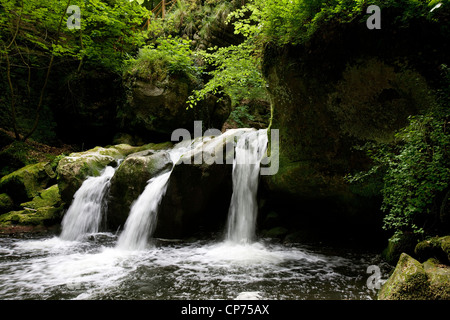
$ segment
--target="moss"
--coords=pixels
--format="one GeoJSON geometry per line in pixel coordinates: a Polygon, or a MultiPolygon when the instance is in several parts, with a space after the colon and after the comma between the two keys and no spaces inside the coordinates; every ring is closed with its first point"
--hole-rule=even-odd
{"type": "Polygon", "coordinates": [[[428,277],[422,265],[416,260],[404,253],[402,253],[395,269],[393,273],[379,291],[378,299],[383,300],[421,300],[430,298],[430,290],[428,284],[428,277]]]}
{"type": "Polygon", "coordinates": [[[30,201],[21,204],[21,206],[25,208],[38,209],[44,207],[58,207],[62,204],[58,185],[54,185],[41,192],[30,201]]]}
{"type": "Polygon", "coordinates": [[[5,193],[1,193],[3,194],[0,194],[0,214],[10,211],[13,207],[13,202],[9,195],[5,193]]]}
{"type": "Polygon", "coordinates": [[[438,260],[430,258],[423,264],[425,272],[427,273],[429,279],[429,283],[431,294],[430,298],[435,300],[439,299],[444,300],[450,300],[450,267],[440,264],[438,260]]]}
{"type": "Polygon", "coordinates": [[[414,254],[414,249],[417,244],[417,236],[412,233],[406,233],[405,231],[397,241],[393,241],[393,238],[389,239],[387,247],[382,251],[382,256],[388,263],[393,264],[397,263],[399,258],[402,253],[406,253],[410,255],[414,254]]]}
{"type": "Polygon", "coordinates": [[[0,180],[0,191],[8,193],[16,203],[31,199],[41,190],[45,188],[50,181],[56,177],[48,162],[42,162],[35,164],[29,165],[18,170],[4,177],[0,180]]]}
{"type": "Polygon", "coordinates": [[[446,236],[444,237],[434,237],[420,242],[415,246],[414,252],[417,257],[420,261],[424,261],[430,258],[434,258],[437,259],[443,263],[449,264],[450,260],[450,236],[446,236]]]}

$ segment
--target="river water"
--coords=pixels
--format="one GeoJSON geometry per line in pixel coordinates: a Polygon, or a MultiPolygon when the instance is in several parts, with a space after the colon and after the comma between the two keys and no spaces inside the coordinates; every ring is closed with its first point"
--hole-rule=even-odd
{"type": "MultiPolygon", "coordinates": [[[[27,238],[0,238],[0,299],[140,299],[190,300],[217,299],[262,299],[266,300],[333,299],[374,299],[377,293],[367,285],[369,266],[380,265],[376,255],[342,248],[338,250],[319,246],[307,246],[300,244],[282,244],[265,239],[258,239],[256,235],[257,195],[260,162],[268,143],[266,130],[252,131],[245,130],[237,143],[233,167],[233,195],[231,200],[227,227],[223,235],[211,235],[208,240],[188,241],[171,241],[151,238],[156,221],[159,202],[164,194],[171,171],[150,179],[145,190],[131,208],[125,227],[121,234],[104,233],[98,232],[102,216],[105,196],[115,169],[107,167],[100,176],[88,178],[79,189],[63,221],[61,235],[27,238]]],[[[170,151],[172,162],[176,163],[187,147],[182,143],[170,151]]],[[[219,137],[199,146],[215,146],[223,137],[219,137]]]]}
{"type": "Polygon", "coordinates": [[[24,239],[10,238],[0,238],[0,299],[164,299],[168,300],[191,299],[195,300],[212,299],[235,299],[240,297],[275,300],[307,300],[374,299],[377,292],[367,287],[366,282],[370,274],[366,273],[368,266],[379,263],[377,256],[370,253],[351,253],[329,248],[304,246],[299,244],[283,245],[265,240],[260,240],[247,245],[215,240],[205,240],[190,242],[169,242],[155,239],[153,245],[144,250],[137,251],[121,250],[116,245],[118,237],[110,233],[95,233],[77,241],[67,241],[55,236],[24,239]]]}

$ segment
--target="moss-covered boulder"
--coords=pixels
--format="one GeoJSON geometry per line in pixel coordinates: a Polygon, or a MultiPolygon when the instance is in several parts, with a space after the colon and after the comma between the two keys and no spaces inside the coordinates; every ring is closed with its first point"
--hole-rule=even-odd
{"type": "Polygon", "coordinates": [[[423,264],[424,268],[429,280],[430,294],[430,299],[437,300],[450,300],[450,266],[441,264],[437,259],[430,258],[423,264]]]}
{"type": "Polygon", "coordinates": [[[117,165],[118,160],[132,153],[140,151],[153,146],[152,144],[136,147],[124,144],[105,147],[97,147],[83,152],[73,153],[66,157],[62,158],[59,162],[56,170],[58,177],[58,183],[63,201],[68,204],[72,201],[73,196],[88,176],[98,176],[103,168],[109,165],[117,165]]]}
{"type": "Polygon", "coordinates": [[[422,264],[405,253],[402,253],[395,269],[393,273],[381,288],[378,295],[378,299],[383,300],[421,300],[426,299],[429,295],[429,291],[428,278],[422,264]]]}
{"type": "Polygon", "coordinates": [[[47,187],[53,182],[55,182],[56,175],[52,168],[50,163],[44,162],[29,165],[11,173],[0,180],[0,193],[7,193],[15,203],[20,203],[24,201],[30,200],[41,190],[47,187]]]}
{"type": "MultiPolygon", "coordinates": [[[[449,34],[443,30],[439,22],[418,21],[406,28],[398,25],[398,15],[383,15],[384,23],[390,26],[374,33],[358,18],[350,23],[323,23],[306,42],[296,45],[283,45],[269,44],[265,46],[262,65],[273,107],[272,129],[280,129],[280,169],[277,175],[264,177],[268,194],[279,199],[283,197],[286,204],[279,212],[288,216],[309,216],[314,223],[327,224],[337,230],[363,230],[368,239],[375,239],[376,231],[382,225],[379,218],[383,215],[372,209],[380,207],[380,194],[376,192],[363,194],[362,191],[377,191],[376,184],[353,188],[344,178],[347,174],[367,170],[371,165],[366,153],[355,147],[368,143],[392,141],[395,131],[408,123],[408,116],[416,114],[435,104],[432,92],[436,79],[440,79],[440,64],[447,64],[449,53],[449,34]],[[289,209],[302,201],[302,209],[294,213],[289,209]],[[314,222],[314,216],[321,216],[314,222]]],[[[304,226],[304,220],[300,218],[295,222],[304,226]]],[[[274,201],[275,208],[279,201],[274,201]]]]}
{"type": "Polygon", "coordinates": [[[128,155],[116,171],[111,181],[108,203],[107,220],[109,226],[115,229],[124,224],[128,216],[132,204],[144,190],[147,183],[151,178],[163,172],[171,169],[173,165],[168,152],[162,150],[157,151],[151,149],[128,155]]]}
{"type": "Polygon", "coordinates": [[[22,226],[44,226],[46,227],[57,224],[61,221],[63,209],[63,204],[60,197],[58,185],[56,184],[40,192],[30,201],[21,204],[21,210],[12,211],[0,216],[0,227],[5,228],[19,225],[22,226]]]}
{"type": "Polygon", "coordinates": [[[443,265],[439,265],[436,261],[431,259],[426,261],[423,265],[418,261],[403,252],[393,273],[381,288],[378,294],[378,299],[383,300],[434,300],[439,299],[448,300],[450,297],[450,267],[443,265]]]}
{"type": "Polygon", "coordinates": [[[446,236],[442,237],[436,237],[425,240],[418,243],[415,247],[414,252],[419,261],[425,261],[430,258],[434,258],[437,259],[443,263],[450,264],[450,236],[446,236]]]}
{"type": "Polygon", "coordinates": [[[412,256],[414,253],[415,248],[418,242],[418,236],[411,232],[404,232],[398,237],[392,237],[389,239],[387,247],[382,251],[382,257],[389,263],[395,265],[399,258],[402,253],[406,253],[412,256]]]}
{"type": "Polygon", "coordinates": [[[9,196],[9,195],[5,193],[1,193],[3,194],[0,194],[0,214],[2,214],[10,211],[13,209],[13,205],[14,205],[13,201],[9,196]]]}

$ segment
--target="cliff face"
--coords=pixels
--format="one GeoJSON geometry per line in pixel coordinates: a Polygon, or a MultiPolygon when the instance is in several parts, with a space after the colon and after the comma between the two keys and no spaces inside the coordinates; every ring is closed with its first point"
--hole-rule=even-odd
{"type": "Polygon", "coordinates": [[[396,130],[406,125],[408,116],[418,113],[430,107],[435,100],[431,92],[440,73],[440,65],[449,63],[449,33],[438,24],[424,21],[412,21],[410,27],[406,29],[395,27],[395,12],[385,12],[383,16],[383,26],[381,30],[369,30],[361,20],[346,24],[328,25],[322,30],[318,30],[310,41],[302,45],[281,47],[267,46],[264,55],[264,75],[267,79],[274,110],[272,129],[280,129],[280,170],[277,175],[264,177],[264,185],[268,192],[282,195],[285,200],[285,209],[290,212],[290,219],[319,221],[322,226],[325,221],[335,224],[358,227],[365,232],[379,228],[380,218],[376,183],[354,188],[344,181],[346,174],[366,168],[369,162],[364,153],[353,148],[368,142],[387,142],[392,140],[396,130]],[[296,212],[288,210],[290,201],[303,200],[304,206],[296,212]]]}

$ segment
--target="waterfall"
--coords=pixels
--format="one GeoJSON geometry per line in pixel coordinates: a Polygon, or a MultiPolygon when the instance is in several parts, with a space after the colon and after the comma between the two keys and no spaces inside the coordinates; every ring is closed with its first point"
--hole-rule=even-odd
{"type": "Polygon", "coordinates": [[[108,166],[102,171],[101,176],[93,177],[88,177],[74,195],[73,201],[62,221],[62,230],[60,238],[64,240],[70,240],[72,241],[81,239],[85,234],[98,232],[99,227],[101,222],[105,207],[104,199],[109,189],[110,181],[115,172],[115,168],[108,166]]]}
{"type": "Polygon", "coordinates": [[[148,239],[151,237],[156,226],[157,216],[159,205],[166,191],[169,179],[173,169],[183,153],[187,150],[185,147],[175,146],[169,153],[173,165],[171,170],[158,176],[152,178],[148,181],[144,190],[137,200],[132,204],[129,215],[125,224],[124,229],[118,240],[117,247],[121,249],[130,250],[142,250],[146,248],[148,244],[148,239]]]}
{"type": "Polygon", "coordinates": [[[228,219],[226,236],[228,241],[236,243],[250,243],[255,237],[255,230],[257,213],[258,209],[257,202],[257,194],[261,161],[267,149],[268,138],[267,137],[267,130],[263,130],[251,131],[242,135],[238,141],[235,150],[235,156],[232,175],[233,183],[233,192],[230,205],[228,219]]]}

